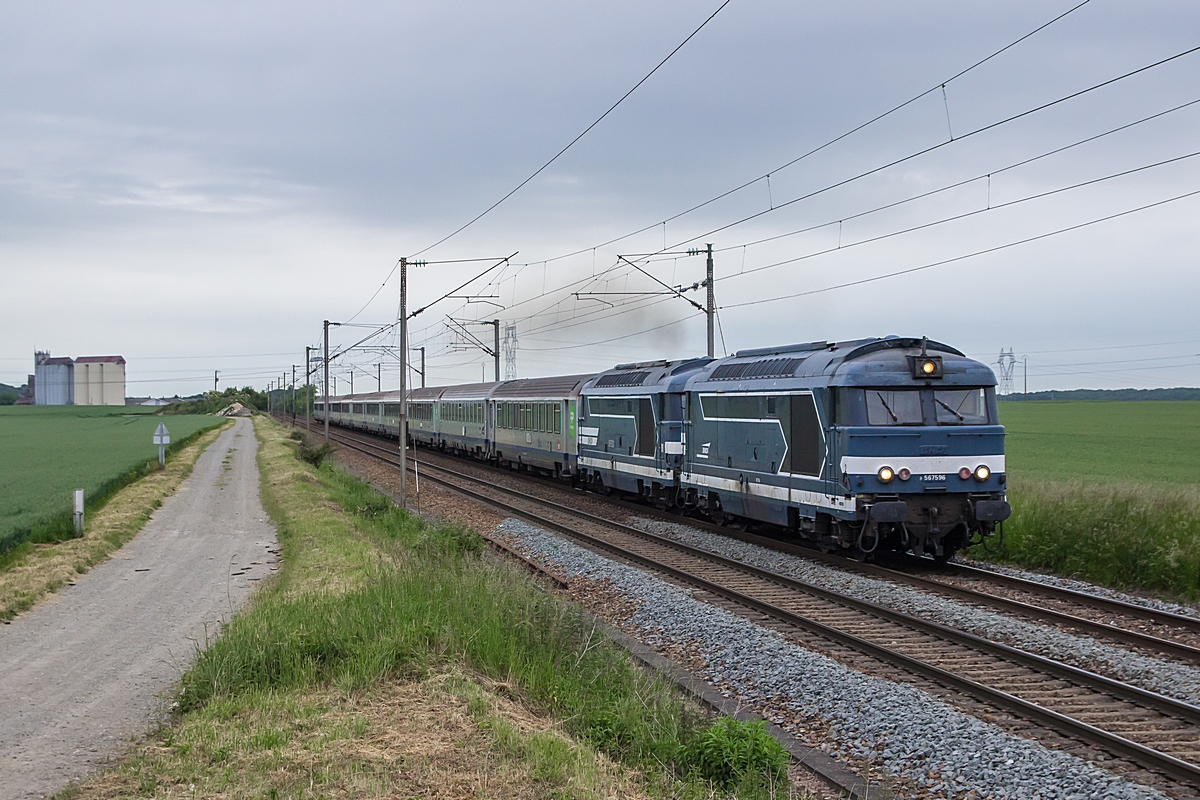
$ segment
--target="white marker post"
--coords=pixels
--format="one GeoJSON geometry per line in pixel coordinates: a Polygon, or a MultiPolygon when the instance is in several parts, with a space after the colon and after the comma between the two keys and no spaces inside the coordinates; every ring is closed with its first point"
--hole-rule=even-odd
{"type": "Polygon", "coordinates": [[[160,422],[153,434],[153,443],[158,446],[158,455],[160,467],[165,465],[165,446],[170,444],[170,434],[164,423],[160,422]]]}
{"type": "Polygon", "coordinates": [[[76,489],[74,492],[74,497],[73,516],[74,530],[77,535],[82,536],[84,527],[84,489],[76,489]]]}

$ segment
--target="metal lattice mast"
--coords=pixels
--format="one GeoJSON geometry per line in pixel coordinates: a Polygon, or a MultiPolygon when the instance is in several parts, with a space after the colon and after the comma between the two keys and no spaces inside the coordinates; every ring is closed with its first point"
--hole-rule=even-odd
{"type": "Polygon", "coordinates": [[[1013,377],[1016,361],[1012,347],[1006,351],[1002,348],[997,362],[998,368],[998,377],[999,381],[998,392],[1001,395],[1008,395],[1014,392],[1013,377]]]}
{"type": "Polygon", "coordinates": [[[516,380],[516,363],[518,343],[516,328],[516,324],[505,326],[503,344],[504,367],[503,380],[516,380]]]}

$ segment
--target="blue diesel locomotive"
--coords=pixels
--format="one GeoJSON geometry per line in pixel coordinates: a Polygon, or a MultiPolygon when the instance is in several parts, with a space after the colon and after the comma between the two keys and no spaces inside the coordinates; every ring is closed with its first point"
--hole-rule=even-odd
{"type": "MultiPolygon", "coordinates": [[[[862,558],[881,549],[944,557],[991,534],[1011,512],[1006,501],[1002,427],[998,423],[992,370],[947,345],[922,339],[890,337],[834,343],[822,342],[741,351],[728,358],[624,364],[598,374],[419,390],[410,394],[410,439],[416,444],[454,450],[485,459],[565,478],[587,489],[635,496],[658,506],[694,512],[729,525],[767,524],[828,551],[841,550],[862,558]]],[[[369,416],[372,404],[359,397],[330,398],[330,422],[398,435],[398,423],[380,412],[387,401],[374,394],[377,416],[369,416]]]]}

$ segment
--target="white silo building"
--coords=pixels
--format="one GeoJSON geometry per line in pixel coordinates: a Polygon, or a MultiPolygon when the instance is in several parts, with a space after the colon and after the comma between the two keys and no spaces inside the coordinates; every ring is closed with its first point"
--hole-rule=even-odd
{"type": "Polygon", "coordinates": [[[35,405],[125,405],[126,361],[122,356],[91,356],[74,359],[61,357],[52,359],[49,352],[37,351],[35,355],[35,405]]]}
{"type": "Polygon", "coordinates": [[[119,356],[93,356],[76,358],[73,365],[74,379],[74,405],[125,405],[125,358],[119,356]]]}

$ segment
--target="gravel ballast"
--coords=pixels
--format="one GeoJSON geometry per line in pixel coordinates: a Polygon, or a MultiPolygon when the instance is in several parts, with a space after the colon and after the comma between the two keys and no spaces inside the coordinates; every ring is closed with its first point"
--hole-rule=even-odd
{"type": "Polygon", "coordinates": [[[918,689],[862,674],[825,656],[787,642],[775,632],[693,598],[690,593],[634,568],[616,563],[543,530],[510,517],[497,529],[529,557],[567,577],[608,583],[636,609],[626,621],[643,641],[659,650],[687,652],[706,666],[701,677],[754,709],[786,708],[794,717],[777,721],[794,729],[798,721],[826,730],[825,740],[813,742],[829,752],[849,759],[870,761],[878,770],[925,793],[943,797],[1052,798],[1098,797],[1113,798],[1162,798],[1157,790],[1128,781],[1064,752],[1052,751],[961,712],[918,689]]]}
{"type": "Polygon", "coordinates": [[[792,578],[964,631],[1101,674],[1193,704],[1200,704],[1200,669],[1134,652],[1085,636],[1076,635],[1048,626],[1017,619],[917,589],[843,571],[812,562],[797,556],[696,529],[686,525],[640,517],[629,517],[628,523],[640,529],[792,578]]]}

